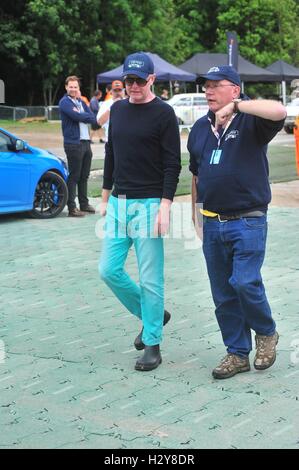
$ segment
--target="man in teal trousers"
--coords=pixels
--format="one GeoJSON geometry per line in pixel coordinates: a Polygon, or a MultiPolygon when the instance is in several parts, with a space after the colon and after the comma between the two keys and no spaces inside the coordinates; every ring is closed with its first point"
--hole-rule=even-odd
{"type": "Polygon", "coordinates": [[[169,321],[170,315],[164,308],[164,268],[163,235],[167,233],[169,226],[171,205],[176,190],[180,168],[180,139],[176,116],[172,108],[153,94],[151,87],[155,81],[154,66],[150,57],[141,51],[130,55],[124,60],[123,75],[127,94],[129,98],[115,102],[111,108],[108,141],[106,148],[101,209],[100,214],[106,217],[106,234],[104,239],[99,269],[102,278],[125,307],[142,321],[143,326],[134,343],[137,350],[144,350],[143,356],[138,359],[135,366],[136,370],[145,371],[154,369],[162,362],[160,347],[163,325],[169,321]],[[123,268],[131,245],[135,249],[139,272],[139,284],[135,283],[123,268]]]}

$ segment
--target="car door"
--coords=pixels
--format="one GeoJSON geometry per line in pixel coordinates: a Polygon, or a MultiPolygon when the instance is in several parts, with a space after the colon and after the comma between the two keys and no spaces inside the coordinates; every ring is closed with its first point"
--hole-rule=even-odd
{"type": "Polygon", "coordinates": [[[0,211],[18,210],[22,210],[23,206],[28,205],[29,201],[30,173],[30,158],[28,153],[24,150],[19,151],[13,150],[14,147],[12,138],[4,133],[0,131],[0,211]]]}
{"type": "Polygon", "coordinates": [[[175,103],[174,108],[175,112],[177,116],[180,120],[180,123],[187,124],[191,124],[192,122],[192,116],[191,97],[182,97],[175,103]]]}
{"type": "Polygon", "coordinates": [[[208,109],[208,104],[206,98],[204,97],[200,97],[197,96],[193,97],[193,122],[194,122],[203,116],[207,114],[209,107],[208,109]]]}

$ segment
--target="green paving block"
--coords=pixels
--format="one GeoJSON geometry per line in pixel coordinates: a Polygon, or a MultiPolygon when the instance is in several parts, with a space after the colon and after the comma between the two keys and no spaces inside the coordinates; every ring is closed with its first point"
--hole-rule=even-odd
{"type": "MultiPolygon", "coordinates": [[[[96,215],[79,220],[68,219],[65,214],[53,220],[40,221],[14,217],[0,225],[1,260],[0,297],[0,339],[4,342],[5,358],[0,364],[0,411],[1,431],[0,448],[151,448],[155,449],[182,448],[298,448],[299,437],[298,388],[299,376],[298,273],[299,259],[296,236],[299,228],[299,209],[270,208],[268,246],[263,272],[266,289],[280,335],[276,364],[269,371],[240,374],[226,381],[213,380],[211,372],[225,352],[214,311],[204,259],[200,249],[187,249],[184,239],[169,239],[165,241],[165,306],[173,315],[165,330],[161,347],[163,362],[159,368],[145,374],[134,370],[135,361],[143,353],[134,350],[133,341],[140,328],[140,322],[126,311],[99,278],[97,266],[102,242],[95,235],[96,215]]],[[[134,279],[138,280],[136,257],[131,249],[126,267],[134,279]]]]}

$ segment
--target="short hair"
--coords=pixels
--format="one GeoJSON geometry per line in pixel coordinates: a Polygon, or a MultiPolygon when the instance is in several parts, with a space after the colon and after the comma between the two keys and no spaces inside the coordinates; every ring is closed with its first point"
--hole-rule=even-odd
{"type": "Polygon", "coordinates": [[[102,96],[102,91],[99,89],[94,91],[94,95],[95,97],[101,94],[102,96]]]}
{"type": "Polygon", "coordinates": [[[69,85],[67,84],[71,81],[77,81],[79,86],[81,85],[80,78],[75,75],[71,75],[73,76],[68,76],[65,81],[65,85],[69,85]]]}
{"type": "Polygon", "coordinates": [[[107,84],[106,86],[106,90],[111,91],[112,87],[112,84],[107,84]]]}

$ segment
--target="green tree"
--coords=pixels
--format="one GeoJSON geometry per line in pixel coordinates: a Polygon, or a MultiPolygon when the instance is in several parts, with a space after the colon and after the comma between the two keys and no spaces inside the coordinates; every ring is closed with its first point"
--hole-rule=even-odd
{"type": "Polygon", "coordinates": [[[226,51],[226,32],[232,30],[238,33],[240,53],[246,58],[264,67],[279,58],[299,66],[299,33],[298,28],[299,0],[207,0],[148,0],[144,2],[137,0],[47,0],[15,0],[11,2],[0,2],[0,58],[2,78],[6,84],[7,97],[16,104],[40,104],[42,99],[46,105],[57,101],[58,96],[63,90],[64,77],[71,74],[76,74],[83,78],[84,92],[90,94],[95,85],[96,74],[110,69],[121,64],[127,54],[139,50],[154,52],[174,64],[179,64],[196,52],[205,51],[226,51]]]}
{"type": "Polygon", "coordinates": [[[217,32],[218,42],[218,49],[222,51],[226,43],[225,31],[236,31],[239,38],[239,49],[241,54],[246,58],[261,66],[266,66],[278,59],[282,59],[295,65],[299,63],[299,38],[298,19],[299,11],[298,0],[282,0],[278,2],[277,0],[219,0],[218,21],[218,28],[217,32]]]}
{"type": "Polygon", "coordinates": [[[158,53],[165,59],[177,63],[185,59],[185,55],[181,53],[182,33],[176,17],[176,13],[173,0],[149,0],[146,2],[140,2],[140,0],[111,0],[108,2],[102,2],[101,11],[100,29],[102,30],[103,40],[102,47],[103,51],[102,60],[102,67],[100,71],[108,70],[122,63],[127,54],[140,50],[148,51],[158,53]]]}
{"type": "Polygon", "coordinates": [[[177,19],[177,23],[181,31],[182,43],[181,47],[185,56],[183,60],[194,53],[206,51],[214,51],[216,44],[216,40],[218,0],[212,0],[208,1],[204,0],[179,0],[175,2],[175,7],[177,19]]]}
{"type": "Polygon", "coordinates": [[[9,3],[0,12],[0,60],[5,62],[9,77],[16,83],[22,80],[27,90],[27,103],[31,104],[34,99],[34,94],[42,92],[44,104],[52,104],[55,100],[59,89],[62,85],[66,75],[73,74],[83,75],[89,82],[92,75],[92,87],[94,86],[96,65],[100,62],[102,35],[98,26],[100,12],[99,7],[101,2],[97,0],[72,0],[71,6],[64,0],[47,1],[49,0],[29,0],[25,1],[17,0],[14,7],[9,3]]]}
{"type": "Polygon", "coordinates": [[[102,39],[101,31],[98,27],[99,15],[99,0],[72,0],[71,9],[64,0],[55,0],[55,2],[48,2],[48,0],[31,0],[27,2],[26,18],[32,34],[38,42],[38,51],[31,63],[31,68],[42,80],[44,99],[45,104],[52,104],[56,97],[57,92],[66,75],[72,74],[85,75],[89,81],[91,75],[94,76],[95,64],[99,59],[101,52],[100,44],[102,39]]]}

